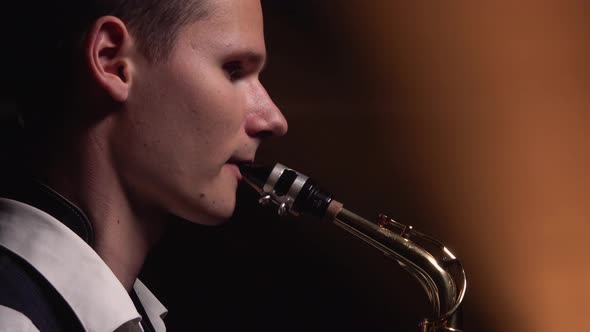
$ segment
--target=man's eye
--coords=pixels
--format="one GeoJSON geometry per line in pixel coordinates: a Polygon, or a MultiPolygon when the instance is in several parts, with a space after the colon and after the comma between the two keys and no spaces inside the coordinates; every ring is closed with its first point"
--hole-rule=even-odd
{"type": "Polygon", "coordinates": [[[224,71],[228,74],[229,78],[233,81],[239,79],[242,75],[243,69],[240,63],[238,62],[228,62],[230,63],[226,63],[223,67],[224,71]]]}

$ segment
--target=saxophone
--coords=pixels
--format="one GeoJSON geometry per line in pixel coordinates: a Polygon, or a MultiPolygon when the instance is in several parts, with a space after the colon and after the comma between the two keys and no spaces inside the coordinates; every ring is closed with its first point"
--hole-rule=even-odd
{"type": "Polygon", "coordinates": [[[244,164],[239,167],[245,181],[261,195],[259,203],[266,206],[271,205],[277,207],[279,215],[291,214],[295,216],[308,215],[332,222],[379,250],[388,257],[394,260],[418,280],[426,292],[433,309],[431,314],[418,323],[420,332],[462,331],[461,306],[466,290],[466,276],[460,261],[440,242],[407,226],[401,224],[381,213],[375,221],[370,221],[344,208],[341,203],[333,199],[331,194],[318,187],[312,179],[292,169],[280,164],[270,167],[258,164],[244,164]]]}

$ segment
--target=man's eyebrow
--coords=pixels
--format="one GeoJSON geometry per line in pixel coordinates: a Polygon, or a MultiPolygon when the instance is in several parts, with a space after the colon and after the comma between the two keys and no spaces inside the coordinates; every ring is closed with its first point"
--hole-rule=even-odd
{"type": "Polygon", "coordinates": [[[239,51],[231,53],[227,58],[231,61],[232,60],[244,60],[250,63],[256,64],[260,72],[265,68],[267,61],[267,57],[265,53],[258,52],[246,50],[247,51],[239,51]]]}

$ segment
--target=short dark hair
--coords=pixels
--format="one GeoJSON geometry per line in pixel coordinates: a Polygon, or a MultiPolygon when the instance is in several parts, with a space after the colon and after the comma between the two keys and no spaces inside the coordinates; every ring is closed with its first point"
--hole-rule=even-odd
{"type": "Polygon", "coordinates": [[[105,12],[120,18],[124,22],[128,25],[136,38],[140,49],[149,60],[161,60],[166,58],[176,39],[177,34],[180,28],[194,21],[207,16],[208,10],[205,1],[201,0],[94,0],[107,6],[105,12]]]}
{"type": "Polygon", "coordinates": [[[17,2],[14,13],[26,15],[14,15],[7,11],[0,15],[1,24],[9,24],[2,29],[5,46],[0,57],[0,63],[8,69],[0,79],[0,98],[12,99],[18,106],[25,119],[27,126],[34,126],[33,131],[41,131],[63,120],[65,104],[73,82],[74,64],[79,63],[81,47],[89,28],[100,16],[111,15],[118,17],[126,24],[140,51],[151,63],[165,60],[172,50],[178,33],[183,26],[205,17],[209,14],[208,0],[33,0],[17,2]]]}

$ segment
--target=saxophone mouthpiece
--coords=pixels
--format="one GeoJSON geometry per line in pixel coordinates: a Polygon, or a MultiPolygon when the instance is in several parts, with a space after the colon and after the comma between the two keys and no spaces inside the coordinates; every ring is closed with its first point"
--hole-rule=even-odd
{"type": "Polygon", "coordinates": [[[267,181],[272,171],[272,167],[269,167],[265,165],[254,163],[244,163],[239,165],[239,168],[245,182],[246,182],[259,193],[263,193],[263,188],[267,181]]]}
{"type": "Polygon", "coordinates": [[[287,213],[295,215],[305,214],[323,218],[329,205],[332,200],[332,194],[320,189],[313,180],[298,172],[278,163],[271,167],[259,164],[246,164],[240,165],[240,171],[245,182],[255,189],[261,196],[260,203],[265,205],[272,203],[278,207],[280,216],[287,213]]]}

